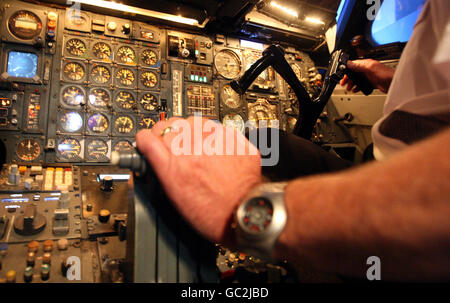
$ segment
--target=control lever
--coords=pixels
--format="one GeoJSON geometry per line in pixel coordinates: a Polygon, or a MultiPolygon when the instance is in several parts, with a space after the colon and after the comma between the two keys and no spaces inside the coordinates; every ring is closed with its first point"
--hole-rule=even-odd
{"type": "Polygon", "coordinates": [[[288,62],[286,61],[284,51],[280,45],[271,45],[263,51],[262,57],[253,64],[239,80],[232,81],[230,85],[238,94],[242,95],[247,91],[250,86],[263,71],[271,65],[289,85],[293,90],[299,102],[299,112],[296,124],[293,133],[301,137],[310,140],[314,126],[319,116],[322,112],[332,93],[338,82],[347,74],[361,89],[365,94],[370,94],[373,90],[368,81],[364,76],[354,73],[347,68],[347,64],[349,57],[346,53],[341,50],[334,51],[329,62],[329,67],[325,76],[322,89],[318,97],[312,100],[304,87],[298,79],[288,62]]]}

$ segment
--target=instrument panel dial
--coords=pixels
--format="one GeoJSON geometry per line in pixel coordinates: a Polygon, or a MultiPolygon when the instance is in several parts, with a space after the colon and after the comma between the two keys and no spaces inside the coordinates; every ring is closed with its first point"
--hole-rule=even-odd
{"type": "Polygon", "coordinates": [[[107,156],[108,150],[109,149],[107,144],[103,140],[99,139],[95,139],[88,144],[87,149],[87,153],[90,158],[94,159],[99,160],[107,156]]]}
{"type": "Polygon", "coordinates": [[[158,108],[158,103],[157,99],[153,94],[149,93],[145,93],[141,98],[139,102],[144,109],[148,111],[156,111],[158,108]]]}
{"type": "Polygon", "coordinates": [[[18,158],[24,161],[32,161],[38,158],[40,154],[41,149],[39,144],[36,140],[32,139],[25,139],[18,144],[16,148],[16,154],[18,158]]]}
{"type": "Polygon", "coordinates": [[[98,66],[93,67],[90,75],[92,80],[97,83],[102,84],[108,83],[111,78],[111,74],[110,70],[106,67],[101,65],[96,65],[98,66]]]}
{"type": "Polygon", "coordinates": [[[122,69],[118,69],[116,73],[116,78],[121,85],[126,86],[130,86],[134,83],[135,79],[135,75],[134,75],[133,71],[127,68],[120,68],[122,69]]]}
{"type": "Polygon", "coordinates": [[[158,60],[158,56],[155,51],[154,51],[150,49],[147,49],[142,52],[142,59],[145,64],[148,65],[152,66],[157,64],[158,60]]]}
{"type": "Polygon", "coordinates": [[[231,108],[235,109],[241,106],[241,99],[239,95],[232,89],[230,85],[225,85],[222,90],[221,99],[224,104],[231,108]]]}
{"type": "Polygon", "coordinates": [[[70,160],[74,159],[80,155],[81,151],[81,146],[80,142],[76,139],[72,138],[66,138],[61,141],[58,146],[58,150],[60,155],[65,159],[70,160]]]}
{"type": "Polygon", "coordinates": [[[133,149],[133,147],[131,143],[129,141],[125,140],[119,140],[114,146],[113,150],[116,151],[128,151],[133,149]]]}
{"type": "Polygon", "coordinates": [[[215,57],[214,64],[218,73],[223,77],[227,79],[232,79],[236,78],[240,75],[242,68],[242,63],[239,57],[234,51],[226,49],[227,50],[222,50],[217,53],[215,57]]]}
{"type": "Polygon", "coordinates": [[[110,101],[110,96],[108,92],[104,89],[100,88],[96,88],[91,91],[89,97],[89,103],[93,106],[99,108],[103,108],[107,107],[110,101]]]}
{"type": "Polygon", "coordinates": [[[67,41],[65,46],[67,53],[71,54],[71,55],[79,57],[84,55],[85,54],[87,50],[86,45],[82,40],[76,38],[72,38],[67,41]]]}
{"type": "Polygon", "coordinates": [[[93,54],[96,59],[104,60],[112,58],[111,57],[112,51],[110,46],[107,44],[103,42],[98,42],[93,46],[92,50],[93,54]]]}
{"type": "Polygon", "coordinates": [[[69,62],[64,66],[63,73],[66,78],[73,81],[79,81],[83,79],[85,75],[85,71],[84,67],[80,63],[74,62],[69,62]]]}
{"type": "Polygon", "coordinates": [[[114,124],[114,126],[117,132],[124,134],[128,134],[132,132],[134,128],[134,123],[132,119],[130,117],[126,116],[121,116],[117,118],[114,124]]]}
{"type": "Polygon", "coordinates": [[[11,33],[18,38],[24,40],[30,40],[34,38],[39,35],[42,29],[42,22],[37,15],[32,12],[24,10],[21,10],[16,12],[9,18],[8,23],[8,28],[11,33]]]}
{"type": "Polygon", "coordinates": [[[117,95],[115,99],[116,104],[117,104],[120,108],[128,110],[133,108],[135,105],[136,104],[134,96],[129,92],[125,91],[120,91],[117,95]]]}
{"type": "Polygon", "coordinates": [[[230,126],[243,133],[245,128],[245,124],[244,120],[241,115],[237,114],[228,114],[223,117],[222,122],[225,127],[230,126]]]}
{"type": "Polygon", "coordinates": [[[150,88],[154,88],[158,83],[158,79],[155,73],[150,71],[146,71],[141,74],[141,83],[146,87],[150,88]]]}
{"type": "Polygon", "coordinates": [[[117,56],[120,62],[120,63],[129,64],[134,64],[136,59],[135,51],[130,47],[128,46],[123,46],[119,48],[117,52],[117,56]]]}
{"type": "Polygon", "coordinates": [[[62,99],[65,104],[71,106],[78,106],[85,103],[85,95],[82,89],[76,86],[68,86],[63,90],[62,95],[62,99]]]}
{"type": "Polygon", "coordinates": [[[107,117],[105,115],[98,113],[91,115],[88,120],[88,126],[91,131],[97,133],[103,133],[107,130],[109,126],[109,122],[107,117]]]}
{"type": "Polygon", "coordinates": [[[156,123],[156,122],[153,118],[149,117],[142,117],[142,118],[139,123],[139,127],[142,129],[149,129],[153,127],[156,123]]]}
{"type": "Polygon", "coordinates": [[[83,120],[80,114],[76,112],[69,112],[63,114],[60,119],[60,123],[61,127],[64,131],[72,133],[73,132],[79,131],[83,125],[83,120]]]}

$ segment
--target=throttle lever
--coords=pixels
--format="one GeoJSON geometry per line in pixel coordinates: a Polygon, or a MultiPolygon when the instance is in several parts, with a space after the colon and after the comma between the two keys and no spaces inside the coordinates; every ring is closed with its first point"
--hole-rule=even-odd
{"type": "MultiPolygon", "coordinates": [[[[352,80],[355,85],[366,95],[370,95],[373,91],[374,89],[372,85],[369,81],[365,76],[364,74],[360,73],[350,70],[347,66],[349,58],[348,54],[342,51],[343,50],[339,50],[334,53],[338,56],[339,56],[338,61],[338,68],[340,71],[348,76],[350,80],[352,80]]],[[[342,74],[340,78],[344,77],[343,76],[342,74]]]]}

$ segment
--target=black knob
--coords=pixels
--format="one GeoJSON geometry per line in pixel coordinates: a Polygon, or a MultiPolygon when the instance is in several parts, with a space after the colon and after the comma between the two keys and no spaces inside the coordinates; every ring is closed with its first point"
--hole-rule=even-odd
{"type": "Polygon", "coordinates": [[[40,232],[45,228],[46,224],[46,218],[42,215],[37,212],[37,207],[35,203],[27,205],[27,206],[23,215],[17,218],[14,223],[14,229],[17,234],[28,236],[26,235],[34,235],[40,232]]]}
{"type": "Polygon", "coordinates": [[[108,192],[113,190],[113,178],[110,176],[105,176],[102,181],[101,188],[101,190],[106,191],[108,192]]]}
{"type": "Polygon", "coordinates": [[[122,33],[126,35],[129,35],[131,30],[131,28],[129,24],[127,23],[126,25],[125,23],[122,27],[122,33]]]}

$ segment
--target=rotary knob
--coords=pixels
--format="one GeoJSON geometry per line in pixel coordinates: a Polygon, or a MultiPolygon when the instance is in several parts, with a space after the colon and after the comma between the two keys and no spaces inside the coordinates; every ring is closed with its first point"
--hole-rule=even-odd
{"type": "Polygon", "coordinates": [[[122,28],[122,32],[124,35],[128,35],[130,34],[131,28],[129,24],[127,23],[123,25],[122,28]]]}
{"type": "Polygon", "coordinates": [[[108,22],[107,27],[108,30],[111,31],[115,31],[117,27],[117,24],[115,22],[111,21],[112,22],[108,22]]]}
{"type": "Polygon", "coordinates": [[[33,203],[33,204],[28,204],[23,215],[18,217],[14,223],[14,229],[17,234],[26,236],[30,235],[34,235],[39,233],[45,228],[46,224],[46,218],[42,215],[37,212],[37,205],[33,203]]]}
{"type": "Polygon", "coordinates": [[[110,211],[106,209],[103,209],[99,211],[99,213],[98,218],[101,223],[107,223],[109,221],[110,217],[110,211]]]}
{"type": "Polygon", "coordinates": [[[110,176],[105,176],[102,181],[101,186],[101,190],[109,192],[113,190],[113,178],[110,176]]]}

